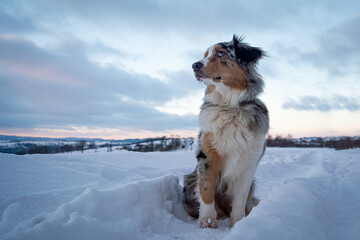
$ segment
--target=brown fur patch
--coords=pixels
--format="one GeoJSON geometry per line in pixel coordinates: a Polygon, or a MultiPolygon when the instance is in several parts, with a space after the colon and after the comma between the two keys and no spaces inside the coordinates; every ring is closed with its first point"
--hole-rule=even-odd
{"type": "Polygon", "coordinates": [[[207,50],[204,55],[204,57],[207,57],[209,53],[208,50],[207,50]]]}
{"type": "Polygon", "coordinates": [[[209,61],[204,68],[204,73],[206,77],[215,79],[216,78],[221,77],[221,80],[216,81],[223,81],[224,85],[229,87],[234,88],[241,90],[245,89],[247,86],[247,79],[246,75],[244,71],[237,62],[230,58],[229,57],[224,49],[222,49],[220,45],[216,45],[213,49],[212,56],[207,60],[209,61]],[[220,57],[216,56],[218,51],[223,51],[224,55],[220,57]]]}
{"type": "Polygon", "coordinates": [[[211,84],[212,85],[208,86],[208,88],[206,90],[206,94],[210,94],[215,90],[215,86],[211,84]]]}
{"type": "Polygon", "coordinates": [[[224,160],[224,156],[222,156],[219,154],[214,146],[213,141],[213,134],[208,132],[209,133],[204,133],[204,136],[202,142],[202,146],[205,154],[209,159],[211,162],[212,163],[213,163],[218,167],[220,167],[222,164],[224,160]]]}
{"type": "Polygon", "coordinates": [[[200,195],[204,203],[209,204],[213,203],[215,195],[215,188],[217,177],[218,179],[219,171],[224,161],[224,157],[219,154],[218,153],[212,142],[213,137],[213,133],[205,133],[202,141],[202,145],[204,152],[207,157],[206,161],[207,167],[204,167],[204,169],[200,168],[202,166],[199,166],[199,189],[200,195]]]}

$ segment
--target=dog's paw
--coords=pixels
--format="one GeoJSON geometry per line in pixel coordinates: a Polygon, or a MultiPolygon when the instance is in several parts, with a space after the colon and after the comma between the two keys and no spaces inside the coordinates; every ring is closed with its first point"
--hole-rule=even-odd
{"type": "Polygon", "coordinates": [[[210,217],[204,217],[200,219],[199,219],[198,223],[200,228],[218,228],[218,222],[216,218],[210,217]]]}

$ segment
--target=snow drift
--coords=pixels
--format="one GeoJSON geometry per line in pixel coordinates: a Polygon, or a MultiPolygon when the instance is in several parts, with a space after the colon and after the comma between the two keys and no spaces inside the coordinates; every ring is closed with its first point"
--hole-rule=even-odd
{"type": "MultiPolygon", "coordinates": [[[[116,188],[108,190],[100,190],[93,188],[89,188],[70,202],[62,205],[55,211],[51,213],[42,213],[23,223],[18,225],[14,230],[14,234],[8,239],[110,239],[143,239],[146,234],[155,234],[169,228],[178,221],[173,215],[177,213],[182,214],[178,177],[172,176],[166,176],[161,178],[145,181],[141,181],[116,188]]],[[[6,209],[1,225],[7,225],[17,219],[21,218],[21,211],[15,202],[6,209]]]]}

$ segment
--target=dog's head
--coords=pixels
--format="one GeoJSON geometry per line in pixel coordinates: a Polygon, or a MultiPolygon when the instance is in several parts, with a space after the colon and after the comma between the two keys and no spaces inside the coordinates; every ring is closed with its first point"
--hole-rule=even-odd
{"type": "Polygon", "coordinates": [[[256,71],[256,65],[259,59],[264,56],[264,52],[260,48],[252,47],[247,44],[242,42],[242,39],[234,35],[232,41],[220,43],[214,45],[208,48],[204,55],[204,58],[199,61],[194,63],[192,66],[195,76],[198,81],[203,81],[206,85],[223,86],[233,89],[242,90],[246,89],[254,93],[250,95],[256,95],[263,90],[262,89],[263,83],[260,76],[256,71]]]}

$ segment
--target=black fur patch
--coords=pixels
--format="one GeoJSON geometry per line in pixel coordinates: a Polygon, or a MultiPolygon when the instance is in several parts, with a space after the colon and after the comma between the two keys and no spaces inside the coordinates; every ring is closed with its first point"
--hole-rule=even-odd
{"type": "Polygon", "coordinates": [[[242,42],[242,38],[240,37],[239,39],[235,34],[233,37],[234,48],[236,57],[242,62],[246,64],[252,63],[256,63],[264,54],[262,50],[259,48],[255,47],[251,47],[247,44],[242,42]]]}
{"type": "Polygon", "coordinates": [[[250,100],[252,101],[243,102],[241,102],[240,101],[239,106],[242,107],[249,105],[253,105],[256,110],[256,112],[260,112],[261,113],[267,117],[268,117],[268,111],[265,105],[260,102],[255,100],[250,100]]]}
{"type": "Polygon", "coordinates": [[[258,110],[267,117],[268,117],[268,111],[264,104],[260,104],[260,103],[256,101],[252,101],[256,108],[258,110]]]}
{"type": "Polygon", "coordinates": [[[206,164],[205,162],[204,167],[206,171],[209,167],[209,164],[207,163],[206,164]]]}
{"type": "Polygon", "coordinates": [[[196,157],[199,161],[199,158],[207,158],[207,157],[204,152],[200,150],[196,157]]]}
{"type": "Polygon", "coordinates": [[[245,107],[248,109],[250,117],[249,120],[248,125],[249,123],[249,129],[255,131],[255,130],[259,130],[264,128],[266,129],[268,128],[267,123],[269,118],[268,113],[268,111],[265,105],[259,100],[254,100],[245,102],[241,102],[238,107],[245,107]]]}

